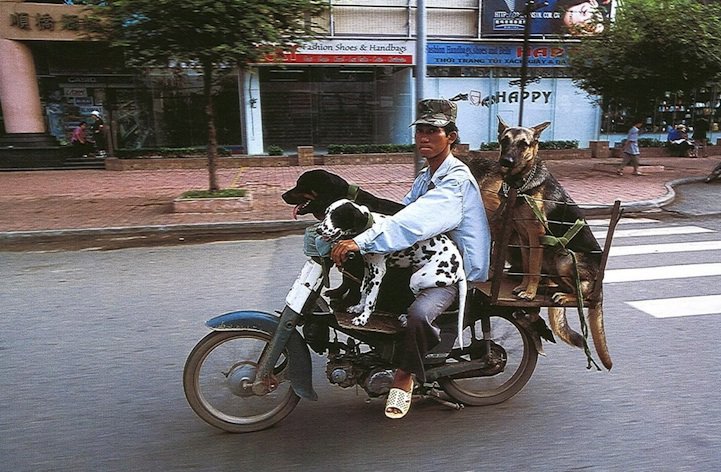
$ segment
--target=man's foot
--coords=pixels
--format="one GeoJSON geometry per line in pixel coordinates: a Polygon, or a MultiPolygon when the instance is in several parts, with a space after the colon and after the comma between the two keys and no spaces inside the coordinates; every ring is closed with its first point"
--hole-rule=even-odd
{"type": "Polygon", "coordinates": [[[623,170],[618,170],[617,173],[617,175],[622,176],[623,176],[624,172],[623,174],[623,170]]]}
{"type": "Polygon", "coordinates": [[[392,386],[387,398],[385,409],[385,416],[392,419],[399,419],[405,416],[409,409],[411,404],[412,395],[414,384],[411,374],[405,372],[397,369],[392,386]]]}
{"type": "Polygon", "coordinates": [[[633,175],[638,176],[640,176],[645,175],[639,171],[635,171],[634,170],[633,175]]]}

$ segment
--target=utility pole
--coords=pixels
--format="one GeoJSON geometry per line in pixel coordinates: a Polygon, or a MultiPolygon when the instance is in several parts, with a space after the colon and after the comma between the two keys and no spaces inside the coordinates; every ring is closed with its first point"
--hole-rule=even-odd
{"type": "MultiPolygon", "coordinates": [[[[426,48],[427,42],[426,23],[427,25],[426,0],[417,0],[416,7],[416,37],[415,66],[415,99],[413,106],[415,119],[418,119],[417,112],[417,103],[421,100],[425,98],[425,81],[427,70],[426,48]]],[[[415,157],[414,176],[418,174],[423,166],[423,159],[416,150],[415,157]]]]}
{"type": "Polygon", "coordinates": [[[524,31],[523,46],[521,70],[518,126],[523,126],[523,117],[526,85],[528,80],[528,50],[530,39],[530,33],[531,13],[548,5],[547,1],[537,2],[534,0],[527,0],[523,11],[524,19],[524,31]]]}

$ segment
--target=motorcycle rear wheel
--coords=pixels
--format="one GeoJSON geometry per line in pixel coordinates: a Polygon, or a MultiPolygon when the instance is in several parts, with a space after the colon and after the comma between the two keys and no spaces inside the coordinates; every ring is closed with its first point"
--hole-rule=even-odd
{"type": "Polygon", "coordinates": [[[237,331],[214,331],[203,338],[190,353],[184,368],[183,382],[186,399],[195,413],[207,423],[222,430],[235,433],[258,431],[270,427],[285,418],[295,407],[300,399],[293,390],[289,381],[284,379],[288,366],[288,352],[284,351],[274,368],[273,375],[280,380],[277,388],[265,395],[259,396],[250,391],[248,379],[254,378],[258,360],[271,338],[271,334],[257,329],[242,329],[237,331]]]}
{"type": "Polygon", "coordinates": [[[488,315],[491,327],[491,347],[490,354],[483,339],[480,319],[469,329],[463,331],[466,338],[464,350],[454,349],[450,354],[448,362],[459,362],[484,359],[489,365],[477,372],[441,378],[438,381],[443,390],[454,399],[468,406],[483,406],[497,404],[507,400],[520,392],[530,379],[536,366],[538,354],[532,339],[523,327],[510,315],[488,315]]]}

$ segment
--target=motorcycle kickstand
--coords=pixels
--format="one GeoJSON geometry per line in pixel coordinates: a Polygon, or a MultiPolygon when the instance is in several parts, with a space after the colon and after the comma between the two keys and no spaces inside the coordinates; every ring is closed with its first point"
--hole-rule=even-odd
{"type": "Polygon", "coordinates": [[[422,395],[422,398],[432,400],[440,404],[448,407],[458,411],[464,408],[464,404],[460,403],[448,401],[440,397],[440,395],[437,390],[431,389],[422,395]]]}

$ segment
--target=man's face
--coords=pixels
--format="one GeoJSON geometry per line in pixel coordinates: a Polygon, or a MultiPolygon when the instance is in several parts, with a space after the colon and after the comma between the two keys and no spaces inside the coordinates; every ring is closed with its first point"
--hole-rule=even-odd
{"type": "Polygon", "coordinates": [[[451,145],[455,140],[458,134],[454,131],[447,135],[444,129],[425,124],[417,124],[415,132],[415,139],[416,147],[419,152],[424,158],[431,159],[442,154],[444,156],[449,153],[451,145]]]}
{"type": "Polygon", "coordinates": [[[577,35],[602,33],[604,26],[600,21],[602,20],[602,13],[596,0],[589,0],[589,1],[572,6],[567,9],[564,18],[564,22],[569,29],[571,33],[577,35]]]}

